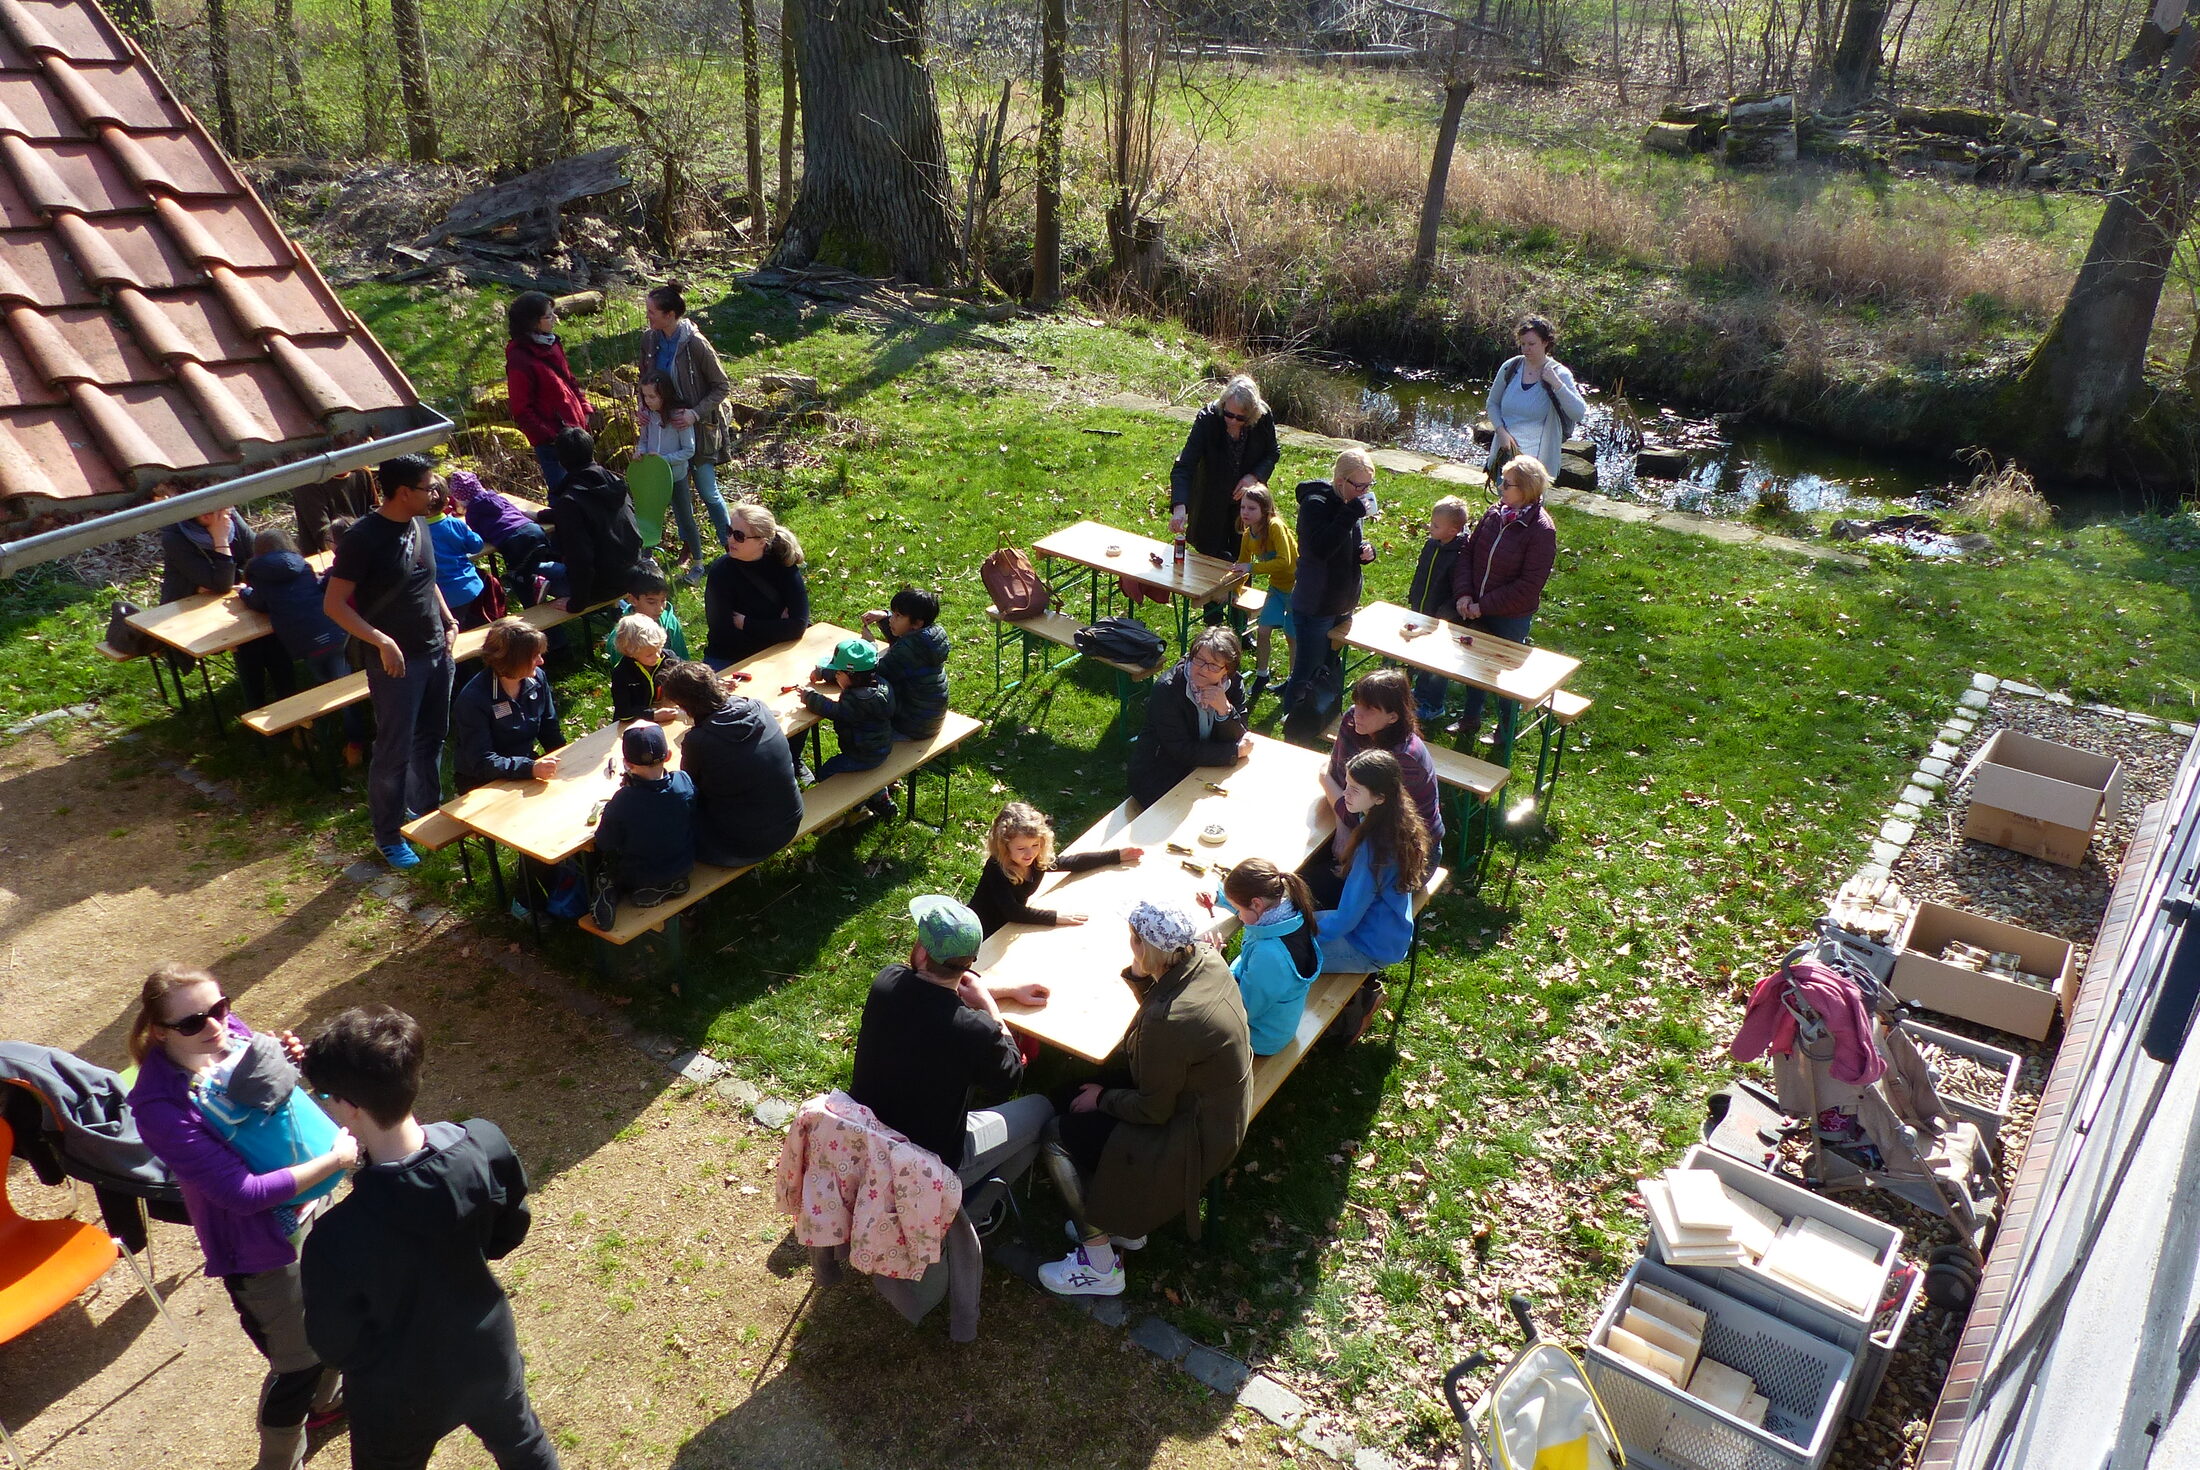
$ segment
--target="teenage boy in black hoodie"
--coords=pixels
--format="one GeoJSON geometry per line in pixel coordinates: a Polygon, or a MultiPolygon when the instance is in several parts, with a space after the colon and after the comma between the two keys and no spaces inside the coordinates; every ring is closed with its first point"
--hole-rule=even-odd
{"type": "Polygon", "coordinates": [[[439,1440],[462,1426],[472,1430],[503,1470],[556,1470],[559,1458],[529,1402],[510,1306],[487,1261],[504,1257],[524,1240],[530,1224],[525,1170],[499,1128],[483,1120],[421,1124],[413,1115],[425,1042],[417,1020],[386,1005],[371,1005],[343,1011],[305,1048],[301,1071],[332,1114],[359,1139],[365,1162],[348,1196],[329,1211],[306,1241],[301,1268],[308,1340],[323,1362],[344,1372],[353,1470],[424,1470],[439,1440]]]}
{"type": "Polygon", "coordinates": [[[893,692],[892,725],[896,741],[926,740],[939,732],[950,703],[946,667],[950,649],[948,636],[936,626],[941,607],[937,593],[906,586],[893,596],[887,609],[865,612],[861,621],[867,636],[887,643],[875,672],[893,692]]]}
{"type": "Polygon", "coordinates": [[[571,426],[559,432],[550,445],[566,475],[551,491],[548,508],[538,519],[551,523],[555,554],[565,570],[567,591],[561,602],[566,611],[581,612],[623,596],[633,570],[644,558],[641,535],[625,480],[594,461],[595,439],[586,429],[571,426]]]}

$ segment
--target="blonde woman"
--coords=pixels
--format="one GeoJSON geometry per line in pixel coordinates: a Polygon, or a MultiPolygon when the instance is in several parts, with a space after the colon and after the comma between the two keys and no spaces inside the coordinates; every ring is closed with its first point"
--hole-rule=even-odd
{"type": "MultiPolygon", "coordinates": [[[[1531,456],[1518,456],[1506,463],[1500,475],[1501,497],[1476,526],[1454,566],[1452,588],[1457,618],[1469,627],[1519,644],[1528,642],[1533,617],[1554,566],[1557,547],[1556,527],[1543,502],[1551,479],[1543,463],[1531,456]]],[[[1472,737],[1478,732],[1485,701],[1481,690],[1469,686],[1464,713],[1454,731],[1472,737]]]]}
{"type": "Polygon", "coordinates": [[[706,643],[705,661],[716,670],[740,663],[773,646],[798,639],[809,626],[810,616],[802,547],[792,532],[778,523],[769,508],[754,500],[731,505],[728,553],[710,567],[705,583],[706,643]]]}
{"type": "Polygon", "coordinates": [[[1225,561],[1235,561],[1239,543],[1237,498],[1245,488],[1267,482],[1278,464],[1279,450],[1274,418],[1253,377],[1241,374],[1230,379],[1214,402],[1199,411],[1171,471],[1171,534],[1185,534],[1196,552],[1225,561]]]}

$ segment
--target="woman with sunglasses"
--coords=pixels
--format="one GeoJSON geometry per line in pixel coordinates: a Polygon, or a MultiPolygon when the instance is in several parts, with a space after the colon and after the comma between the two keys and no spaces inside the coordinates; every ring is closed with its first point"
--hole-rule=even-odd
{"type": "MultiPolygon", "coordinates": [[[[254,1033],[235,1015],[214,976],[196,968],[166,963],[145,981],[127,1045],[140,1070],[129,1100],[143,1139],[176,1175],[204,1255],[206,1274],[222,1279],[250,1340],[270,1362],[257,1407],[261,1448],[253,1470],[296,1470],[303,1462],[308,1428],[336,1417],[316,1399],[324,1371],[306,1339],[297,1252],[310,1226],[310,1211],[285,1208],[297,1195],[358,1162],[358,1146],[350,1134],[340,1130],[331,1151],[303,1165],[255,1174],[199,1111],[196,1094],[238,1058],[254,1033]]],[[[287,1049],[296,1039],[282,1034],[287,1049]]]]}
{"type": "Polygon", "coordinates": [[[1199,411],[1171,472],[1171,534],[1186,534],[1195,552],[1227,562],[1234,561],[1239,547],[1238,498],[1243,489],[1268,482],[1280,459],[1275,421],[1253,377],[1241,374],[1230,379],[1216,400],[1199,411]]]}
{"type": "Polygon", "coordinates": [[[778,523],[769,508],[758,502],[744,500],[731,505],[727,555],[711,565],[705,581],[706,662],[716,670],[740,663],[771,647],[801,638],[810,622],[802,548],[792,531],[778,523]]]}

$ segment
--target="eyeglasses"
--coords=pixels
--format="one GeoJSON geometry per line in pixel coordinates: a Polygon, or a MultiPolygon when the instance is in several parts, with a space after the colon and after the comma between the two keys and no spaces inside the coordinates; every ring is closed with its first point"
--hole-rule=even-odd
{"type": "Polygon", "coordinates": [[[1358,480],[1347,478],[1342,481],[1346,488],[1358,491],[1365,491],[1373,484],[1372,475],[1366,478],[1358,480]]]}
{"type": "Polygon", "coordinates": [[[1225,409],[1222,416],[1227,420],[1241,424],[1246,424],[1251,421],[1250,416],[1225,409]]]}
{"type": "Polygon", "coordinates": [[[231,1011],[231,1000],[222,996],[207,1010],[160,1023],[165,1028],[187,1037],[198,1035],[210,1021],[218,1025],[225,1022],[231,1011]]]}

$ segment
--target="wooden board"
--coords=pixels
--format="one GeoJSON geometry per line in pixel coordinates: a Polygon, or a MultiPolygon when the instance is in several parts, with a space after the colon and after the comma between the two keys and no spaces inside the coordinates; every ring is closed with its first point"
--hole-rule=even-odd
{"type": "Polygon", "coordinates": [[[1245,579],[1226,561],[1189,552],[1181,570],[1170,564],[1173,547],[1171,541],[1157,540],[1087,520],[1053,533],[1037,542],[1035,550],[1043,557],[1064,559],[1090,567],[1101,573],[1128,576],[1166,592],[1202,603],[1224,600],[1245,579]],[[1162,558],[1157,566],[1152,557],[1162,558]]]}
{"type": "MultiPolygon", "coordinates": [[[[266,615],[248,608],[236,589],[219,595],[195,594],[129,616],[130,625],[181,653],[197,659],[228,651],[273,632],[273,625],[266,615]]],[[[333,560],[333,551],[324,551],[307,558],[309,567],[317,574],[325,572],[333,560]]]]}
{"type": "MultiPolygon", "coordinates": [[[[547,864],[561,862],[590,845],[593,839],[592,810],[616,790],[624,769],[617,752],[624,725],[615,722],[594,730],[559,750],[560,768],[550,781],[510,780],[489,783],[446,802],[440,809],[475,832],[547,864]]],[[[813,625],[801,640],[776,647],[739,668],[753,677],[732,687],[739,696],[757,698],[775,713],[791,741],[818,722],[795,695],[779,693],[782,685],[802,682],[836,642],[854,635],[828,624],[813,625]]],[[[678,735],[688,727],[683,719],[666,724],[673,737],[670,767],[678,770],[681,752],[678,735]]]]}
{"type": "MultiPolygon", "coordinates": [[[[1290,870],[1329,841],[1335,822],[1318,780],[1328,756],[1255,734],[1253,753],[1234,768],[1201,768],[1136,817],[1125,802],[1065,849],[1077,853],[1133,845],[1147,849],[1142,863],[1052,876],[1042,883],[1035,905],[1090,915],[1086,926],[1006,925],[987,940],[977,962],[989,981],[1010,985],[1043,980],[1054,992],[1044,1008],[1002,1005],[1013,1027],[1088,1060],[1102,1062],[1119,1044],[1136,1010],[1136,999],[1119,974],[1129,960],[1126,917],[1140,900],[1177,904],[1203,920],[1208,916],[1196,900],[1220,889],[1216,866],[1260,855],[1290,870]],[[1211,822],[1226,827],[1227,839],[1219,848],[1200,845],[1196,834],[1211,822]],[[1193,861],[1209,867],[1203,876],[1182,867],[1186,859],[1165,849],[1171,840],[1194,849],[1193,861]],[[1210,779],[1225,788],[1226,796],[1205,789],[1210,779]]],[[[1209,927],[1218,937],[1236,928],[1234,918],[1218,917],[1209,927]]]]}
{"type": "Polygon", "coordinates": [[[1580,668],[1580,660],[1549,649],[1515,643],[1447,621],[1435,620],[1393,603],[1379,601],[1359,608],[1337,634],[1345,645],[1431,673],[1435,673],[1533,707],[1542,705],[1580,668]],[[1403,632],[1409,625],[1432,629],[1409,639],[1403,632]],[[1472,637],[1471,647],[1460,642],[1461,637],[1472,637]]]}

